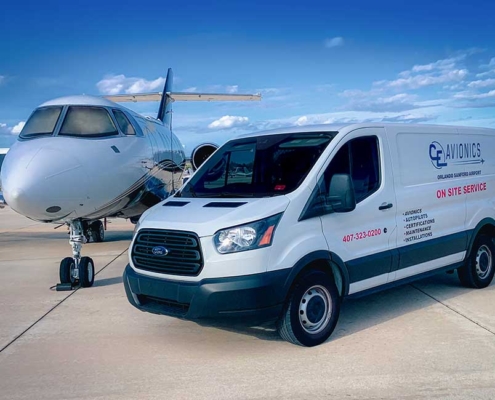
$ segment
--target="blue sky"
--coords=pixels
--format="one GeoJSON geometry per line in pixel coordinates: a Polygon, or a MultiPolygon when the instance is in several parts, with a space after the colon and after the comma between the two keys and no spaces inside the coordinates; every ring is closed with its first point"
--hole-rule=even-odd
{"type": "MultiPolygon", "coordinates": [[[[238,134],[254,130],[317,123],[364,121],[394,121],[495,127],[495,29],[493,22],[495,7],[490,1],[472,1],[459,4],[419,0],[415,2],[363,1],[332,2],[328,1],[207,1],[153,2],[143,0],[137,3],[110,1],[85,1],[78,5],[60,1],[17,1],[3,6],[0,24],[0,148],[11,145],[24,122],[36,106],[49,99],[71,94],[97,94],[145,91],[161,91],[167,68],[173,67],[175,75],[174,90],[182,91],[262,93],[264,99],[259,103],[175,103],[174,108],[174,130],[189,150],[201,142],[215,142],[219,144],[238,134]]],[[[142,103],[131,107],[139,112],[155,115],[158,104],[142,103]]]]}

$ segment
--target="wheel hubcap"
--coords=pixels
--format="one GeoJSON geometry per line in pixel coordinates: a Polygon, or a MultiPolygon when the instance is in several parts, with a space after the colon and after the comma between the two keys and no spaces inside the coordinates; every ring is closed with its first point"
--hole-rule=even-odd
{"type": "Polygon", "coordinates": [[[78,276],[76,276],[75,267],[75,262],[73,261],[70,265],[70,269],[69,267],[70,273],[70,279],[73,284],[78,278],[78,276]]]}
{"type": "Polygon", "coordinates": [[[478,250],[476,257],[476,271],[479,278],[482,279],[486,278],[490,274],[492,267],[492,254],[490,250],[487,245],[482,245],[478,250]]]}
{"type": "Polygon", "coordinates": [[[330,294],[326,288],[319,285],[315,285],[308,289],[303,295],[299,305],[299,317],[300,323],[304,330],[309,333],[314,334],[321,332],[327,326],[332,314],[332,302],[330,294]]]}
{"type": "Polygon", "coordinates": [[[90,261],[88,264],[87,272],[88,282],[91,282],[93,280],[94,272],[94,267],[92,263],[90,261]]]}

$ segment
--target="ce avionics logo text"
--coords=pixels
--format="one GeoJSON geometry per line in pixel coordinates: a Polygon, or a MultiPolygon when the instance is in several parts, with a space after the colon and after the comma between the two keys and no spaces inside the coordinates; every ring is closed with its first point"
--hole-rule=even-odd
{"type": "Polygon", "coordinates": [[[430,144],[429,149],[429,155],[432,163],[435,168],[440,169],[447,166],[448,165],[445,161],[445,153],[443,148],[441,144],[435,141],[430,144]]]}
{"type": "Polygon", "coordinates": [[[481,156],[481,143],[448,143],[445,149],[438,141],[433,141],[429,146],[429,156],[433,166],[437,169],[440,169],[449,165],[447,164],[461,165],[482,164],[486,161],[481,156]]]}

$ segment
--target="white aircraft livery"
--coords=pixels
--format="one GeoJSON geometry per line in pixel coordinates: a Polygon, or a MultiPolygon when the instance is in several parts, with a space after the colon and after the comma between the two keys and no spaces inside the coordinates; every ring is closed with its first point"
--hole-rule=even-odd
{"type": "MultiPolygon", "coordinates": [[[[5,157],[0,174],[5,202],[15,211],[33,220],[47,223],[68,224],[73,256],[64,258],[60,265],[60,281],[59,290],[68,290],[76,286],[89,288],[94,282],[95,268],[91,257],[81,257],[82,245],[91,239],[97,242],[103,241],[105,229],[101,219],[109,217],[129,218],[134,224],[144,211],[171,195],[181,186],[186,157],[182,144],[172,130],[172,102],[177,101],[260,100],[260,95],[180,93],[172,93],[173,73],[169,68],[163,93],[120,95],[102,97],[85,95],[64,97],[49,101],[36,108],[27,121],[18,138],[5,157]],[[157,118],[145,117],[116,103],[128,101],[153,101],[160,100],[157,118]]],[[[195,169],[216,150],[217,146],[207,143],[195,147],[190,158],[195,169]]]]}

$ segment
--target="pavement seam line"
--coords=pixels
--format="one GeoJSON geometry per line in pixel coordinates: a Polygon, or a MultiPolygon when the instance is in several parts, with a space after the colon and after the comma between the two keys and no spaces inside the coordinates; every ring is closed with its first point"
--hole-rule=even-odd
{"type": "Polygon", "coordinates": [[[431,295],[413,284],[409,285],[411,286],[420,292],[429,297],[460,316],[468,320],[493,335],[495,335],[495,332],[488,328],[484,326],[480,323],[465,315],[459,311],[431,295]]]}
{"type": "MultiPolygon", "coordinates": [[[[63,303],[73,295],[79,291],[80,287],[78,287],[67,296],[54,306],[37,320],[17,336],[3,347],[0,349],[0,353],[1,353],[13,344],[30,330],[47,316],[59,306],[63,303]]],[[[95,274],[95,277],[101,272],[105,269],[117,259],[125,253],[128,249],[127,248],[109,262],[95,274]]]]}

